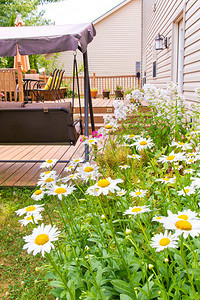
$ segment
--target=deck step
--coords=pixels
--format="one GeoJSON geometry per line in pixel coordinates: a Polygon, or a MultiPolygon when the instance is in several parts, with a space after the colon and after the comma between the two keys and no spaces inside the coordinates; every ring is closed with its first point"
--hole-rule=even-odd
{"type": "MultiPolygon", "coordinates": [[[[97,114],[95,113],[99,114],[104,113],[102,114],[114,113],[114,108],[111,106],[107,107],[93,107],[93,114],[97,114]]],[[[78,113],[80,112],[80,108],[78,107],[74,107],[74,113],[78,113]]],[[[81,107],[81,112],[84,113],[84,107],[81,107]]]]}

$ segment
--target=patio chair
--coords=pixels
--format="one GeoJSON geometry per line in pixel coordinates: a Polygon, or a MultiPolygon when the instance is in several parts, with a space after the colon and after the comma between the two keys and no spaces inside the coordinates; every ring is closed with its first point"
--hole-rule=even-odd
{"type": "Polygon", "coordinates": [[[38,81],[37,86],[34,86],[33,91],[33,92],[36,96],[36,101],[38,102],[39,100],[44,101],[44,94],[48,92],[49,94],[49,91],[51,95],[54,102],[55,102],[57,98],[56,95],[55,89],[55,85],[57,85],[58,79],[59,69],[55,69],[53,72],[52,77],[49,77],[48,81],[47,83],[43,83],[39,82],[38,81]],[[55,98],[54,96],[55,94],[55,98]]]}
{"type": "Polygon", "coordinates": [[[17,101],[17,90],[16,75],[17,69],[0,69],[0,93],[4,94],[3,99],[5,101],[17,101]]]}
{"type": "Polygon", "coordinates": [[[35,74],[25,74],[24,79],[25,84],[24,85],[24,94],[26,102],[28,102],[30,100],[34,100],[36,99],[32,99],[34,94],[33,91],[34,87],[38,85],[39,81],[39,74],[37,73],[35,74]]]}
{"type": "Polygon", "coordinates": [[[59,100],[64,99],[64,95],[62,94],[61,89],[60,89],[63,77],[65,70],[60,70],[56,81],[54,89],[58,97],[57,99],[59,100]],[[60,96],[59,94],[60,92],[60,96]]]}

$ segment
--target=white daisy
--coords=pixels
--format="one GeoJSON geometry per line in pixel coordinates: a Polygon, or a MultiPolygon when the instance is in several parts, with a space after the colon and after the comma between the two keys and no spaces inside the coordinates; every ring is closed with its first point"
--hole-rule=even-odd
{"type": "Polygon", "coordinates": [[[192,149],[192,145],[190,143],[176,142],[171,142],[173,143],[169,146],[176,146],[177,148],[181,148],[183,150],[187,150],[192,149]]]}
{"type": "Polygon", "coordinates": [[[167,177],[162,177],[164,178],[156,179],[155,181],[167,184],[170,183],[170,184],[174,184],[176,180],[176,177],[169,178],[167,177]]]}
{"type": "Polygon", "coordinates": [[[177,235],[170,233],[172,232],[165,231],[163,235],[163,233],[156,234],[152,239],[150,245],[151,243],[152,248],[156,248],[156,252],[158,252],[162,251],[167,248],[177,248],[178,246],[178,240],[177,235]]]}
{"type": "Polygon", "coordinates": [[[92,186],[88,188],[85,193],[92,196],[96,196],[97,193],[99,189],[97,188],[95,188],[92,186]]]}
{"type": "Polygon", "coordinates": [[[54,185],[50,188],[49,189],[47,192],[48,195],[57,195],[60,200],[62,200],[62,197],[65,196],[65,197],[70,194],[75,190],[77,189],[73,186],[61,184],[60,186],[56,185],[54,185]]]}
{"type": "Polygon", "coordinates": [[[71,174],[67,176],[62,178],[63,183],[64,182],[67,182],[71,180],[75,180],[79,178],[81,176],[77,173],[73,173],[75,174],[71,174]]]}
{"type": "Polygon", "coordinates": [[[22,216],[22,215],[27,213],[30,214],[35,214],[40,212],[44,210],[43,206],[45,205],[43,204],[41,205],[31,205],[27,207],[20,209],[16,211],[15,211],[17,215],[22,216]]]}
{"type": "Polygon", "coordinates": [[[189,195],[195,194],[195,190],[194,186],[188,186],[184,187],[181,191],[177,191],[179,196],[184,195],[185,196],[186,195],[190,196],[189,195]]]}
{"type": "Polygon", "coordinates": [[[135,145],[137,150],[140,151],[144,149],[151,148],[154,146],[154,143],[153,143],[151,138],[144,138],[140,137],[134,144],[135,145]]]}
{"type": "Polygon", "coordinates": [[[99,167],[97,165],[93,164],[89,163],[91,162],[86,162],[85,164],[80,167],[77,168],[77,173],[80,175],[82,179],[87,180],[92,179],[92,180],[96,179],[96,178],[98,175],[98,171],[99,167]]]}
{"type": "Polygon", "coordinates": [[[199,161],[199,157],[197,156],[193,157],[187,158],[185,160],[186,164],[190,164],[195,163],[198,159],[199,161]]]}
{"type": "Polygon", "coordinates": [[[42,218],[41,214],[37,213],[33,215],[28,215],[23,218],[25,219],[19,220],[19,223],[21,223],[21,226],[25,226],[31,222],[32,223],[38,224],[38,221],[41,220],[42,220],[42,218]]]}
{"type": "Polygon", "coordinates": [[[136,159],[140,160],[141,156],[142,155],[133,154],[131,155],[127,155],[128,158],[136,159]]]}
{"type": "Polygon", "coordinates": [[[56,175],[56,171],[50,170],[52,171],[49,170],[45,172],[43,172],[40,174],[40,178],[49,177],[56,175]]]}
{"type": "Polygon", "coordinates": [[[147,192],[147,190],[137,189],[133,192],[130,192],[130,195],[133,197],[137,197],[141,198],[145,196],[147,192]]]}
{"type": "Polygon", "coordinates": [[[56,159],[49,159],[47,160],[41,164],[40,168],[51,168],[56,164],[58,160],[56,159]]]}
{"type": "Polygon", "coordinates": [[[122,169],[126,169],[130,168],[130,166],[125,164],[126,165],[120,165],[119,167],[122,171],[122,169]]]}
{"type": "Polygon", "coordinates": [[[171,230],[175,230],[175,234],[177,235],[181,235],[183,233],[184,238],[186,238],[190,235],[193,237],[198,236],[200,233],[200,220],[192,219],[186,219],[185,221],[185,217],[180,218],[180,214],[178,219],[178,217],[172,217],[166,218],[163,224],[163,226],[167,229],[171,230]]]}
{"type": "Polygon", "coordinates": [[[72,171],[75,167],[75,165],[73,164],[69,164],[68,166],[64,168],[64,171],[69,172],[67,171],[72,171]]]}
{"type": "Polygon", "coordinates": [[[119,191],[117,191],[117,196],[121,196],[120,197],[124,196],[127,192],[126,190],[122,189],[119,191]]]}
{"type": "Polygon", "coordinates": [[[33,250],[33,255],[37,255],[36,254],[41,252],[41,253],[43,257],[45,252],[50,253],[51,248],[54,248],[52,242],[58,240],[58,236],[60,233],[55,226],[48,225],[44,226],[44,224],[42,224],[36,228],[34,228],[32,234],[28,236],[25,236],[24,239],[27,244],[23,245],[23,249],[27,249],[28,254],[32,252],[33,250]]]}
{"type": "Polygon", "coordinates": [[[190,135],[196,135],[200,134],[200,130],[195,130],[191,132],[190,131],[190,135]]]}
{"type": "Polygon", "coordinates": [[[83,162],[85,160],[82,158],[74,158],[73,160],[72,158],[71,165],[77,166],[78,164],[83,162]]]}
{"type": "Polygon", "coordinates": [[[156,222],[163,223],[165,218],[167,218],[163,216],[159,216],[155,215],[152,220],[152,222],[156,222]]]}
{"type": "Polygon", "coordinates": [[[118,191],[121,189],[117,186],[118,183],[122,183],[124,181],[121,179],[117,179],[113,180],[109,177],[105,179],[100,179],[96,184],[90,187],[90,190],[93,189],[96,196],[97,196],[101,195],[99,194],[108,195],[109,192],[114,193],[115,190],[119,190],[118,191]]]}
{"type": "Polygon", "coordinates": [[[133,207],[129,207],[129,209],[124,212],[124,215],[135,215],[146,212],[150,212],[149,206],[135,206],[133,207]]]}
{"type": "Polygon", "coordinates": [[[187,220],[199,220],[198,215],[199,214],[194,211],[190,211],[192,210],[188,209],[186,210],[185,210],[181,212],[179,211],[176,215],[178,219],[187,220]]]}
{"type": "Polygon", "coordinates": [[[129,135],[125,135],[122,137],[126,140],[135,140],[139,138],[140,136],[139,135],[131,134],[129,135]]]}
{"type": "Polygon", "coordinates": [[[183,160],[184,158],[184,153],[174,153],[174,151],[173,151],[168,155],[162,155],[162,156],[158,158],[158,161],[163,163],[167,162],[169,163],[183,160]]]}
{"type": "Polygon", "coordinates": [[[57,181],[59,177],[58,175],[52,175],[50,176],[44,177],[38,180],[37,184],[42,187],[46,186],[48,188],[50,186],[54,184],[56,184],[57,181]]]}
{"type": "Polygon", "coordinates": [[[33,194],[31,197],[33,200],[37,201],[41,200],[44,196],[45,194],[43,190],[41,189],[37,189],[33,194]]]}
{"type": "Polygon", "coordinates": [[[192,174],[196,171],[193,169],[185,169],[184,172],[184,174],[192,174]]]}
{"type": "Polygon", "coordinates": [[[84,143],[88,145],[93,145],[97,144],[98,140],[97,138],[93,137],[93,138],[85,140],[85,142],[84,143]]]}

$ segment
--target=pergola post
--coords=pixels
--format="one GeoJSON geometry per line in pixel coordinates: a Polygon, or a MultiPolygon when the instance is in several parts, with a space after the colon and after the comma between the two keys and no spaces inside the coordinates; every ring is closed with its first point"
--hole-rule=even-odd
{"type": "MultiPolygon", "coordinates": [[[[89,112],[88,108],[90,108],[90,116],[92,131],[95,131],[94,121],[92,104],[90,87],[89,76],[88,64],[87,51],[84,53],[83,54],[84,72],[84,106],[85,124],[85,136],[89,136],[89,118],[88,114],[89,112]]],[[[89,147],[87,144],[85,147],[85,159],[86,161],[89,160],[89,156],[88,158],[89,152],[89,147]]]]}

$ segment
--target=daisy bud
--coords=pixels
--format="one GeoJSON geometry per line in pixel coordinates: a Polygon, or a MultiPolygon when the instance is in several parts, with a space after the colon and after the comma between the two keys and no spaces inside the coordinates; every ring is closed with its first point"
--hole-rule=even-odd
{"type": "Polygon", "coordinates": [[[154,268],[154,265],[150,264],[149,263],[148,267],[150,270],[154,268]]]}
{"type": "Polygon", "coordinates": [[[25,282],[23,281],[21,281],[21,285],[23,286],[25,282]]]}
{"type": "Polygon", "coordinates": [[[37,268],[36,266],[35,271],[38,272],[39,270],[38,266],[37,268]]]}
{"type": "Polygon", "coordinates": [[[168,263],[169,261],[168,257],[167,259],[166,257],[164,260],[165,263],[168,263]]]}
{"type": "Polygon", "coordinates": [[[102,214],[101,217],[102,220],[106,218],[104,214],[102,214]]]}
{"type": "Polygon", "coordinates": [[[34,284],[37,284],[38,282],[37,278],[34,282],[34,284]]]}
{"type": "Polygon", "coordinates": [[[128,229],[126,229],[126,233],[125,231],[126,235],[128,235],[132,233],[132,230],[128,229]]]}
{"type": "Polygon", "coordinates": [[[85,248],[86,251],[89,251],[90,248],[86,245],[85,248]]]}
{"type": "Polygon", "coordinates": [[[79,259],[76,257],[75,261],[76,259],[76,263],[79,259]]]}
{"type": "Polygon", "coordinates": [[[161,293],[161,291],[158,291],[158,295],[162,294],[161,293]]]}
{"type": "Polygon", "coordinates": [[[7,292],[6,291],[5,296],[8,296],[9,294],[9,292],[7,292]]]}

